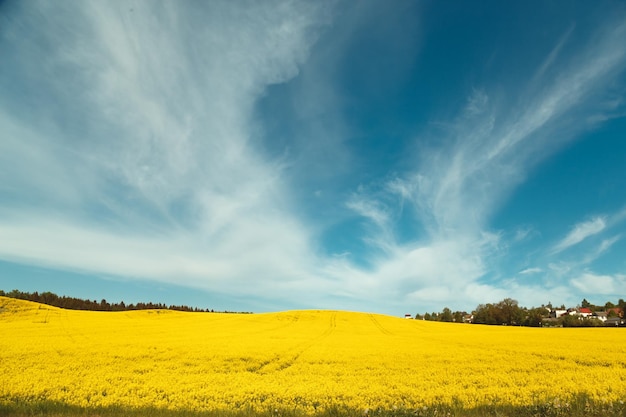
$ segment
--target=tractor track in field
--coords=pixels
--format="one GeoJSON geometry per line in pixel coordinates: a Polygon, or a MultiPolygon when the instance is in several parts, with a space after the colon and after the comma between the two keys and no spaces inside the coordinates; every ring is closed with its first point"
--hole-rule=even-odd
{"type": "Polygon", "coordinates": [[[373,314],[368,314],[368,316],[377,329],[382,333],[388,336],[392,336],[394,334],[388,330],[383,326],[380,323],[373,314]]]}
{"type": "Polygon", "coordinates": [[[300,343],[284,352],[263,363],[259,366],[247,369],[249,372],[258,373],[269,373],[275,371],[280,371],[290,368],[298,360],[301,355],[314,346],[331,335],[336,330],[336,318],[337,312],[332,312],[329,322],[329,326],[324,331],[313,338],[300,343]]]}

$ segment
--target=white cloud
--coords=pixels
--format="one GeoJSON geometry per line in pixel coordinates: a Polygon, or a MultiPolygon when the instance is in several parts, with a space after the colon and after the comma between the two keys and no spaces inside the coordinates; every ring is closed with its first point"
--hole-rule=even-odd
{"type": "MultiPolygon", "coordinates": [[[[468,99],[465,110],[452,126],[447,125],[448,135],[439,139],[445,146],[432,149],[420,148],[421,154],[415,162],[417,170],[387,184],[386,192],[401,196],[404,204],[413,204],[418,214],[418,220],[430,234],[415,254],[401,245],[393,256],[382,262],[377,272],[389,269],[391,276],[404,276],[406,282],[413,282],[418,288],[411,293],[415,297],[424,296],[426,286],[443,298],[444,293],[429,283],[443,281],[452,288],[461,289],[480,282],[498,252],[499,236],[495,235],[490,245],[478,249],[470,247],[487,231],[490,217],[514,187],[520,183],[537,162],[553,153],[587,127],[583,120],[576,122],[565,116],[576,111],[581,106],[589,106],[586,98],[596,93],[595,88],[605,82],[606,75],[625,66],[625,52],[615,52],[615,47],[626,30],[626,24],[609,31],[599,44],[589,46],[577,57],[571,60],[571,65],[555,79],[543,77],[558,58],[558,51],[569,35],[565,34],[539,71],[528,91],[520,91],[523,99],[517,102],[507,102],[510,98],[490,95],[486,90],[476,89],[468,99]],[[440,243],[453,240],[458,244],[446,251],[447,256],[432,255],[440,243]],[[564,124],[567,119],[567,128],[555,137],[552,133],[564,124]],[[450,265],[458,261],[458,269],[450,265]],[[422,257],[416,254],[429,254],[422,257]]],[[[606,218],[597,218],[577,226],[556,248],[561,251],[604,229],[606,218]]],[[[527,238],[529,231],[517,233],[518,241],[527,238]]],[[[539,273],[538,269],[527,269],[524,274],[539,273]]]]}
{"type": "Polygon", "coordinates": [[[626,288],[626,275],[619,274],[615,275],[599,275],[589,271],[583,273],[578,277],[571,280],[571,284],[580,290],[583,294],[607,294],[614,295],[624,288],[626,288]]]}
{"type": "Polygon", "coordinates": [[[534,267],[530,268],[526,268],[518,273],[524,275],[529,274],[535,274],[543,272],[543,269],[538,267],[534,267]]]}
{"type": "Polygon", "coordinates": [[[536,233],[532,228],[527,227],[525,228],[520,228],[515,231],[514,242],[520,242],[525,240],[531,236],[536,233]]]}
{"type": "Polygon", "coordinates": [[[593,219],[576,224],[568,234],[558,243],[553,247],[552,252],[554,253],[558,253],[581,242],[589,237],[597,234],[603,231],[606,227],[606,217],[595,217],[593,219]]]}
{"type": "Polygon", "coordinates": [[[128,234],[62,221],[31,219],[13,219],[13,224],[0,224],[1,241],[10,243],[0,245],[3,259],[19,262],[29,262],[50,267],[67,269],[75,271],[178,283],[205,289],[217,289],[245,295],[254,294],[265,286],[272,286],[277,293],[292,295],[288,288],[292,280],[305,281],[310,277],[311,259],[306,256],[310,251],[303,231],[298,232],[298,225],[290,224],[281,218],[272,220],[265,218],[265,223],[244,220],[229,228],[228,232],[215,241],[208,235],[205,242],[197,234],[181,231],[171,231],[161,236],[128,234]]]}
{"type": "Polygon", "coordinates": [[[535,74],[533,78],[535,81],[540,82],[543,77],[548,70],[552,67],[560,53],[562,48],[566,44],[572,33],[575,28],[575,24],[571,24],[567,31],[565,32],[551,51],[546,58],[535,74]]]}
{"type": "Polygon", "coordinates": [[[415,183],[401,178],[396,177],[386,183],[385,188],[390,194],[400,196],[400,201],[402,207],[405,200],[411,200],[415,195],[415,183]]]}
{"type": "Polygon", "coordinates": [[[485,92],[476,90],[468,98],[466,106],[464,110],[467,115],[471,117],[479,115],[488,109],[489,98],[485,92]]]}
{"type": "Polygon", "coordinates": [[[388,211],[380,202],[361,197],[355,195],[346,203],[347,207],[357,213],[357,214],[370,220],[379,227],[384,228],[389,224],[390,219],[390,215],[388,211]]]}
{"type": "Polygon", "coordinates": [[[18,113],[14,105],[1,101],[0,124],[11,137],[0,142],[5,169],[0,169],[0,182],[13,192],[13,201],[1,207],[0,234],[0,258],[66,269],[166,281],[214,290],[263,295],[264,284],[274,287],[274,297],[290,298],[292,281],[298,279],[305,288],[314,269],[315,251],[311,244],[311,231],[300,222],[279,162],[264,158],[252,142],[255,121],[252,112],[254,103],[269,84],[283,82],[296,75],[327,16],[329,5],[300,2],[281,2],[247,5],[245,11],[230,1],[201,4],[160,4],[87,1],[70,5],[33,2],[23,8],[24,13],[50,15],[39,27],[26,27],[18,39],[24,51],[38,51],[25,64],[27,69],[57,67],[59,76],[50,78],[50,84],[89,86],[83,91],[50,91],[46,102],[26,116],[18,113]],[[53,43],[51,48],[41,49],[38,34],[59,35],[58,26],[67,27],[66,38],[53,43]],[[55,112],[55,103],[75,103],[75,112],[55,112]],[[81,127],[75,131],[62,124],[68,121],[81,127]]]}
{"type": "MultiPolygon", "coordinates": [[[[362,275],[406,294],[407,299],[426,302],[430,293],[440,302],[459,300],[463,294],[476,294],[475,300],[483,300],[486,293],[492,294],[493,299],[522,293],[527,301],[537,297],[537,293],[563,296],[568,292],[558,285],[560,281],[521,285],[501,283],[483,287],[482,281],[498,255],[501,236],[487,232],[490,217],[514,187],[519,184],[538,161],[546,158],[588,127],[584,120],[572,121],[569,115],[590,104],[587,100],[606,80],[606,75],[626,67],[626,53],[614,51],[626,30],[626,24],[608,31],[598,44],[590,45],[569,62],[568,70],[557,75],[548,70],[559,61],[559,51],[570,35],[571,29],[564,35],[540,68],[526,90],[520,92],[522,99],[516,102],[483,89],[474,89],[461,115],[452,126],[447,125],[447,135],[438,139],[446,145],[439,148],[420,148],[420,156],[414,161],[416,170],[386,183],[382,189],[360,194],[360,198],[369,202],[356,211],[389,229],[396,225],[390,216],[389,195],[401,197],[401,205],[412,205],[419,221],[429,234],[418,242],[403,244],[393,241],[387,257],[378,259],[371,272],[361,271],[362,275]],[[480,288],[487,291],[479,297],[474,288],[480,288]],[[491,237],[481,243],[482,235],[491,237]]],[[[580,224],[556,247],[561,251],[604,229],[606,218],[599,218],[580,224]]],[[[572,267],[565,264],[552,263],[549,267],[550,276],[567,276],[572,267]]],[[[529,268],[520,273],[526,276],[543,272],[542,268],[529,268]]],[[[532,230],[524,230],[517,233],[517,241],[527,238],[532,230]]],[[[348,277],[354,272],[350,267],[344,271],[348,277]]],[[[377,293],[386,294],[385,289],[380,288],[377,293]]]]}
{"type": "Polygon", "coordinates": [[[617,242],[622,238],[618,235],[608,239],[604,239],[595,251],[586,255],[584,258],[583,263],[586,264],[593,262],[601,256],[613,246],[617,242]]]}
{"type": "Polygon", "coordinates": [[[625,220],[626,220],[626,206],[619,211],[613,215],[609,218],[609,225],[612,226],[620,223],[625,220]]]}
{"type": "Polygon", "coordinates": [[[449,146],[431,151],[422,152],[422,157],[417,161],[421,167],[418,174],[411,177],[412,187],[418,190],[415,199],[427,216],[432,216],[439,230],[448,230],[454,233],[465,230],[481,228],[514,186],[518,185],[533,166],[576,137],[576,134],[588,127],[584,121],[575,122],[564,116],[575,111],[583,105],[589,105],[585,98],[597,93],[595,88],[605,82],[607,74],[625,68],[626,52],[615,50],[626,30],[626,25],[621,25],[608,32],[601,42],[586,49],[570,63],[569,70],[559,75],[555,80],[547,79],[536,80],[532,87],[519,92],[523,99],[515,101],[508,97],[490,97],[487,91],[477,90],[468,98],[469,108],[449,130],[449,136],[441,139],[449,146]],[[560,130],[560,135],[553,135],[554,130],[560,130]]]}
{"type": "MultiPolygon", "coordinates": [[[[20,52],[15,69],[27,72],[26,82],[45,79],[45,100],[23,110],[0,96],[0,128],[5,135],[0,144],[0,189],[12,202],[0,208],[0,258],[74,270],[177,283],[198,288],[285,300],[305,295],[309,304],[336,308],[335,297],[351,305],[382,309],[418,300],[424,303],[453,303],[462,294],[470,304],[504,298],[513,287],[524,295],[529,287],[481,283],[499,249],[501,235],[489,231],[489,218],[534,165],[588,126],[581,120],[562,119],[611,81],[610,74],[624,68],[626,51],[621,46],[626,25],[616,27],[584,49],[557,78],[547,78],[570,32],[562,38],[538,70],[529,92],[513,89],[504,95],[486,87],[473,89],[457,119],[439,140],[447,146],[425,151],[413,161],[411,172],[351,195],[343,206],[369,221],[367,242],[384,251],[372,257],[369,268],[357,266],[349,256],[321,256],[316,239],[325,219],[305,223],[296,197],[299,187],[286,171],[295,165],[302,168],[297,180],[315,174],[330,183],[353,165],[345,141],[347,122],[337,115],[344,98],[337,93],[327,63],[339,58],[359,22],[351,22],[331,51],[320,52],[315,63],[301,70],[322,26],[328,22],[330,4],[322,2],[252,2],[245,5],[227,1],[161,4],[87,1],[76,3],[29,2],[22,10],[29,15],[21,28],[7,20],[20,52]],[[253,107],[269,86],[301,75],[293,111],[308,128],[300,133],[296,162],[287,151],[273,160],[256,140],[260,133],[253,107]],[[409,215],[426,230],[426,235],[400,241],[394,232],[404,205],[410,205],[409,215]],[[39,36],[53,38],[49,46],[42,46],[39,36]],[[551,134],[567,124],[561,135],[551,134]]],[[[563,250],[606,228],[607,219],[598,218],[578,225],[556,248],[563,250]]],[[[314,184],[316,200],[330,201],[333,191],[314,184]]],[[[614,243],[607,239],[599,249],[602,253],[614,243]]],[[[362,12],[377,21],[374,8],[362,12]]],[[[540,272],[531,267],[520,274],[540,272]]],[[[529,234],[519,232],[518,241],[529,234]]]]}
{"type": "Polygon", "coordinates": [[[563,262],[559,262],[557,263],[549,263],[548,267],[553,275],[559,278],[562,277],[567,274],[572,270],[572,266],[570,264],[563,262]]]}

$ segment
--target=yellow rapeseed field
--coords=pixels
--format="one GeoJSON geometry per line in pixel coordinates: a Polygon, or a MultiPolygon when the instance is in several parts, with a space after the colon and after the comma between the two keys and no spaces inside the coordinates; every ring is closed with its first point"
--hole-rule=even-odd
{"type": "Polygon", "coordinates": [[[297,311],[251,315],[157,311],[108,312],[71,311],[0,296],[0,402],[52,400],[82,407],[117,405],[125,407],[154,407],[195,410],[256,410],[288,409],[310,414],[336,406],[363,409],[421,408],[439,404],[454,404],[467,407],[502,404],[525,405],[564,400],[583,392],[596,401],[616,401],[626,396],[626,332],[621,329],[543,329],[435,323],[379,315],[338,311],[297,311]]]}

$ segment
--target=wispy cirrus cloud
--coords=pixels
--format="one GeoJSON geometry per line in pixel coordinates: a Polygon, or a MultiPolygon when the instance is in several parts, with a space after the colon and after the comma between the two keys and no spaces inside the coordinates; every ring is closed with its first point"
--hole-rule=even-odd
{"type": "Polygon", "coordinates": [[[543,272],[543,269],[538,267],[534,267],[530,268],[527,268],[519,272],[519,274],[525,275],[526,274],[535,274],[543,272]]]}
{"type": "Polygon", "coordinates": [[[328,17],[329,5],[300,2],[249,5],[243,9],[229,2],[194,4],[88,2],[79,4],[32,2],[15,11],[19,19],[4,22],[0,40],[4,48],[17,44],[20,53],[12,65],[3,65],[4,74],[24,83],[23,102],[0,100],[0,124],[9,139],[0,141],[1,179],[6,194],[0,224],[0,255],[2,259],[98,273],[168,281],[201,288],[234,292],[244,288],[261,295],[260,284],[278,279],[286,292],[292,279],[303,279],[312,269],[310,232],[292,212],[292,202],[279,160],[265,159],[252,142],[254,129],[253,105],[268,85],[283,82],[295,76],[328,17]],[[51,36],[49,44],[39,42],[44,34],[51,36]],[[43,90],[32,92],[30,81],[43,90]]]}
{"type": "MultiPolygon", "coordinates": [[[[626,210],[623,209],[608,215],[599,215],[578,223],[574,225],[568,233],[558,242],[553,246],[550,252],[551,255],[556,255],[594,236],[602,234],[622,223],[625,217],[626,210]]],[[[621,233],[603,240],[597,248],[585,258],[590,262],[598,257],[621,239],[621,233]]]]}
{"type": "MultiPolygon", "coordinates": [[[[577,27],[568,28],[524,83],[483,84],[464,91],[456,117],[439,120],[440,129],[418,135],[433,139],[407,148],[401,167],[393,166],[373,179],[365,155],[349,140],[367,127],[351,127],[348,107],[359,102],[337,87],[340,77],[347,77],[345,51],[354,45],[354,33],[374,25],[378,34],[394,33],[397,43],[368,38],[368,47],[377,41],[380,53],[406,42],[392,65],[382,58],[366,68],[373,77],[363,82],[378,99],[386,95],[385,86],[402,88],[402,81],[377,84],[391,67],[400,81],[411,72],[418,49],[405,34],[406,27],[420,35],[414,25],[397,26],[404,10],[393,8],[383,20],[375,3],[342,8],[344,20],[331,31],[339,38],[328,38],[316,49],[320,34],[334,16],[334,4],[288,1],[239,4],[219,1],[204,4],[136,2],[131,6],[122,2],[48,3],[35,1],[11,6],[15,19],[0,22],[0,51],[16,58],[0,64],[0,87],[11,94],[0,94],[0,259],[134,279],[154,280],[281,303],[300,302],[300,306],[389,310],[391,306],[440,303],[462,299],[466,309],[490,297],[505,297],[513,290],[529,298],[538,287],[501,279],[495,267],[506,248],[502,233],[489,225],[494,213],[535,165],[577,138],[577,134],[620,112],[622,101],[608,105],[604,92],[612,90],[614,76],[626,68],[626,52],[622,46],[626,24],[607,25],[572,54],[564,52],[577,27]],[[364,241],[366,265],[355,261],[356,256],[328,254],[319,237],[348,216],[363,220],[367,227],[346,231],[351,241],[364,241]],[[295,117],[280,142],[266,132],[277,113],[263,114],[255,107],[273,85],[291,82],[288,87],[288,114],[295,117]],[[576,117],[581,109],[596,111],[595,119],[576,117]],[[314,195],[316,204],[301,203],[314,195]]],[[[560,252],[607,228],[613,219],[604,219],[605,225],[582,223],[562,240],[560,252]]],[[[607,239],[597,252],[606,252],[617,240],[607,239]]],[[[548,289],[558,295],[563,290],[557,283],[548,289]]],[[[529,233],[523,230],[515,240],[522,241],[529,233]]]]}
{"type": "Polygon", "coordinates": [[[553,247],[552,252],[554,253],[558,253],[581,242],[589,237],[597,234],[603,231],[606,227],[606,217],[595,217],[593,219],[579,223],[573,227],[571,231],[559,242],[553,247]]]}
{"type": "Polygon", "coordinates": [[[621,239],[621,235],[617,235],[607,239],[604,239],[596,249],[590,253],[589,253],[584,257],[582,262],[585,264],[589,264],[599,258],[604,254],[616,243],[621,239]]]}
{"type": "MultiPolygon", "coordinates": [[[[390,181],[385,191],[401,197],[404,209],[414,213],[414,221],[422,224],[428,234],[408,244],[397,244],[397,248],[389,258],[380,260],[373,273],[385,270],[385,276],[402,278],[389,278],[397,288],[405,288],[402,283],[414,283],[413,291],[405,291],[406,297],[426,302],[428,295],[437,294],[439,302],[462,298],[470,302],[479,299],[474,289],[481,285],[483,293],[504,294],[511,291],[530,296],[538,291],[534,284],[490,283],[488,278],[494,274],[492,267],[503,250],[500,234],[488,230],[491,217],[516,186],[521,183],[536,164],[576,139],[577,135],[590,127],[586,120],[572,118],[583,108],[603,107],[597,93],[610,87],[607,81],[626,68],[626,51],[617,46],[626,34],[626,26],[622,23],[604,31],[596,41],[585,45],[578,55],[563,57],[559,53],[575,28],[569,28],[529,82],[518,90],[514,88],[503,95],[485,88],[474,88],[455,122],[447,124],[435,142],[444,146],[420,147],[420,154],[414,161],[415,170],[390,181]],[[568,69],[556,75],[550,68],[557,63],[561,69],[566,62],[568,69]]],[[[606,218],[599,217],[578,225],[553,249],[554,253],[559,253],[606,228],[606,218]]],[[[545,293],[561,294],[566,291],[555,281],[542,289],[545,293]]],[[[522,275],[538,274],[544,270],[538,267],[522,270],[522,275]]],[[[388,199],[379,199],[379,204],[390,204],[388,199]]],[[[603,251],[612,243],[607,241],[603,251]]]]}

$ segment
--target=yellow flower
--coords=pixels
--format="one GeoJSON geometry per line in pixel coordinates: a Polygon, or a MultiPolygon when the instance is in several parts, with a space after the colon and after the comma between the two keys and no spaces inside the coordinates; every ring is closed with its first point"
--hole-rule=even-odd
{"type": "Polygon", "coordinates": [[[364,415],[373,415],[377,409],[426,410],[436,404],[452,404],[468,407],[493,404],[529,405],[550,403],[552,408],[568,408],[570,396],[583,392],[591,400],[618,401],[626,395],[626,344],[622,333],[613,329],[542,329],[435,323],[377,315],[336,311],[302,311],[247,315],[163,311],[103,312],[70,311],[0,296],[0,403],[13,399],[57,401],[80,407],[119,405],[132,408],[153,407],[168,409],[277,411],[290,409],[309,415],[336,406],[365,410],[364,415]],[[580,384],[580,381],[602,381],[602,384],[580,384]]]}

